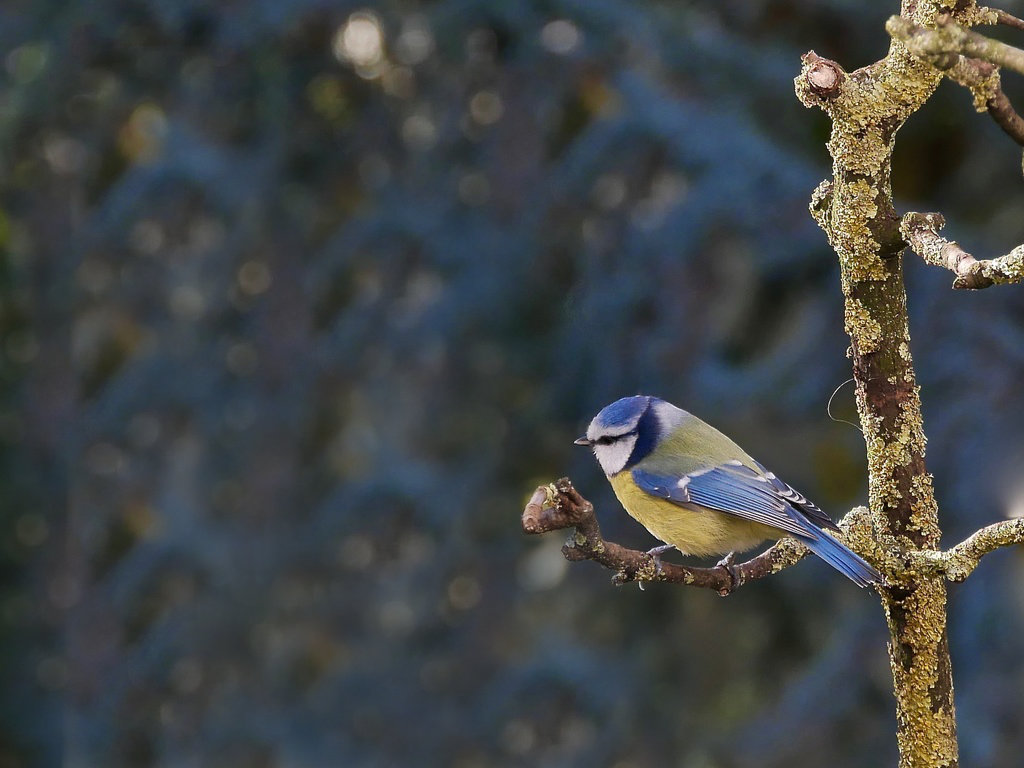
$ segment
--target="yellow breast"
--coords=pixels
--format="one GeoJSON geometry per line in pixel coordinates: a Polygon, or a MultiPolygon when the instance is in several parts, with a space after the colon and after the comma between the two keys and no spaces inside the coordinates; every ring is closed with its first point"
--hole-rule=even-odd
{"type": "Polygon", "coordinates": [[[645,527],[653,536],[687,554],[699,556],[722,555],[732,552],[744,551],[770,538],[778,539],[786,535],[784,531],[696,505],[683,506],[648,494],[636,486],[628,469],[609,478],[615,494],[628,513],[645,527]]]}

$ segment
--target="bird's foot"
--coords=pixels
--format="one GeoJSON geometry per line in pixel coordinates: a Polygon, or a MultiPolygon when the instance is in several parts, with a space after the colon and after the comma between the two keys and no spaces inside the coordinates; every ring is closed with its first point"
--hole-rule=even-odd
{"type": "Polygon", "coordinates": [[[736,555],[735,552],[730,552],[716,564],[715,568],[722,568],[728,575],[730,579],[730,583],[729,587],[719,591],[719,595],[726,596],[739,584],[739,573],[734,564],[736,555]]]}
{"type": "Polygon", "coordinates": [[[661,559],[662,554],[674,548],[674,545],[664,544],[648,550],[646,554],[651,557],[655,568],[655,574],[660,576],[663,571],[663,565],[661,559]]]}

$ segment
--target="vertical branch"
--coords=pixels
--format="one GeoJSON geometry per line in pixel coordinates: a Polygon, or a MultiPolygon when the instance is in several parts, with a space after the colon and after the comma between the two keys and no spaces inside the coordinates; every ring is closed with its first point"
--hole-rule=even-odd
{"type": "MultiPolygon", "coordinates": [[[[925,439],[911,351],[901,257],[904,245],[892,200],[890,177],[895,131],[932,95],[942,75],[910,54],[902,43],[894,41],[886,58],[847,76],[836,63],[808,53],[796,82],[797,95],[805,105],[821,107],[833,121],[828,147],[833,160],[833,180],[812,198],[812,213],[825,232],[839,259],[858,409],[867,447],[870,507],[877,528],[910,550],[937,550],[940,533],[931,479],[925,468],[925,439]]],[[[958,762],[952,679],[946,631],[946,586],[941,576],[911,573],[881,593],[890,631],[890,656],[896,700],[901,768],[953,768],[958,762]]],[[[932,22],[939,10],[932,2],[906,3],[903,12],[920,25],[932,22]]],[[[960,12],[962,23],[974,21],[978,13],[973,3],[960,12]]]]}

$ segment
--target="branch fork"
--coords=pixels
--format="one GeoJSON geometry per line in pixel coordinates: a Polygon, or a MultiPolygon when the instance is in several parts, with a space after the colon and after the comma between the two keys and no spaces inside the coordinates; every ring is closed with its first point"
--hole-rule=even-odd
{"type": "MultiPolygon", "coordinates": [[[[912,55],[930,64],[956,82],[971,91],[978,111],[987,111],[996,123],[1018,144],[1024,146],[1024,119],[1016,112],[1001,86],[998,67],[1004,67],[1024,74],[1024,51],[967,29],[954,21],[946,14],[937,18],[935,27],[928,27],[901,16],[893,16],[886,22],[886,29],[893,38],[905,44],[912,55]]],[[[991,9],[979,9],[979,20],[990,23],[999,23],[1024,29],[1024,22],[1004,12],[991,9]]]]}

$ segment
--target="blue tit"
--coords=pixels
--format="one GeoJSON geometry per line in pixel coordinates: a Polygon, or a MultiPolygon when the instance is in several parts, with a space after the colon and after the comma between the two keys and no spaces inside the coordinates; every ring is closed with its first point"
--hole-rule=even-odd
{"type": "Polygon", "coordinates": [[[674,547],[684,554],[702,556],[730,554],[748,549],[766,540],[792,536],[861,587],[884,583],[880,574],[864,560],[823,530],[840,530],[823,511],[744,452],[734,441],[693,415],[659,398],[636,396],[619,399],[599,412],[577,444],[590,446],[625,510],[666,546],[651,550],[653,555],[674,547]]]}

